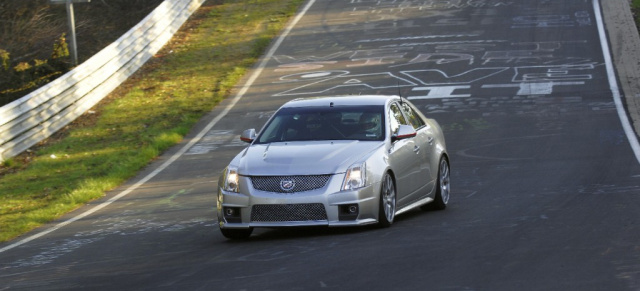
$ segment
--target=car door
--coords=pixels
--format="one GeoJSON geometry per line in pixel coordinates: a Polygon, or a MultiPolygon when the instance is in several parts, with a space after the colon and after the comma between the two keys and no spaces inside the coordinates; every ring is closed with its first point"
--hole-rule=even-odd
{"type": "Polygon", "coordinates": [[[428,194],[433,186],[434,177],[431,169],[433,164],[432,157],[434,138],[433,128],[422,119],[420,115],[416,113],[416,109],[406,102],[402,102],[401,108],[408,122],[413,126],[417,133],[414,139],[414,151],[417,155],[416,159],[418,163],[419,172],[413,181],[417,184],[413,186],[424,195],[428,194]]]}
{"type": "MultiPolygon", "coordinates": [[[[415,150],[416,144],[414,138],[410,138],[393,142],[389,152],[389,162],[394,172],[396,180],[396,188],[398,209],[411,202],[412,199],[411,194],[417,191],[419,183],[415,180],[419,178],[420,172],[420,163],[415,150]]],[[[388,116],[391,135],[396,134],[401,124],[410,125],[405,116],[402,112],[401,107],[396,103],[392,103],[389,109],[388,116]]]]}

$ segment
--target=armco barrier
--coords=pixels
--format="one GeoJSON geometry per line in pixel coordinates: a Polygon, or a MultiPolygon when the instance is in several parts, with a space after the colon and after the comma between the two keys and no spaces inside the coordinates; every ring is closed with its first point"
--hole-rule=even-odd
{"type": "Polygon", "coordinates": [[[137,70],[166,44],[194,11],[198,9],[205,0],[165,0],[148,16],[113,43],[71,71],[37,90],[15,101],[0,108],[0,162],[15,156],[48,137],[74,120],[96,104],[137,70]]]}

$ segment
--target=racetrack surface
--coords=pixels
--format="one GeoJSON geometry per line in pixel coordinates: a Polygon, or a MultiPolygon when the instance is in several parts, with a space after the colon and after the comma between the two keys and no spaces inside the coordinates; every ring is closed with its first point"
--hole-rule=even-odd
{"type": "Polygon", "coordinates": [[[234,97],[225,101],[199,124],[182,145],[171,150],[122,188],[61,220],[70,224],[51,224],[33,233],[46,233],[23,243],[19,241],[0,245],[0,290],[142,289],[165,290],[302,290],[329,289],[384,290],[640,290],[640,165],[633,150],[635,136],[630,138],[616,106],[617,83],[611,84],[610,60],[602,39],[598,2],[584,0],[381,1],[353,0],[349,1],[308,1],[291,30],[286,31],[234,97]],[[237,138],[244,128],[260,128],[277,107],[292,98],[337,94],[399,94],[413,101],[426,115],[439,121],[445,132],[452,166],[452,198],[447,210],[434,212],[413,211],[400,216],[391,228],[351,228],[257,229],[249,241],[228,241],[218,232],[214,209],[218,174],[244,145],[237,138]]]}

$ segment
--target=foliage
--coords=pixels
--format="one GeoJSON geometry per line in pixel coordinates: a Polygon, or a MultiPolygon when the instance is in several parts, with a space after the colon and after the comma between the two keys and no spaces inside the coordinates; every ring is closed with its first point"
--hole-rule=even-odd
{"type": "Polygon", "coordinates": [[[18,1],[0,1],[0,46],[13,56],[16,62],[24,62],[31,58],[38,58],[42,59],[47,58],[50,51],[50,44],[53,43],[56,37],[66,30],[66,25],[65,18],[55,15],[48,4],[48,0],[22,0],[18,1]]]}
{"type": "Polygon", "coordinates": [[[6,50],[0,49],[0,69],[2,69],[2,71],[7,71],[9,70],[10,62],[10,54],[6,50]]]}
{"type": "Polygon", "coordinates": [[[53,51],[51,55],[51,59],[59,59],[67,57],[70,55],[68,47],[66,40],[65,34],[63,33],[56,41],[53,46],[53,51]]]}
{"type": "MultiPolygon", "coordinates": [[[[53,5],[47,0],[0,0],[0,107],[26,95],[68,71],[70,65],[68,59],[69,53],[64,34],[68,29],[66,5],[53,5]],[[55,44],[52,52],[50,44],[55,44]]],[[[82,62],[115,40],[142,19],[164,0],[110,0],[85,2],[74,5],[79,61],[82,62]]]]}
{"type": "Polygon", "coordinates": [[[54,17],[47,2],[42,0],[27,0],[25,1],[1,1],[0,9],[0,43],[3,47],[0,50],[0,106],[7,104],[50,82],[54,79],[68,71],[70,66],[64,57],[69,55],[63,31],[66,29],[63,19],[54,17]],[[53,42],[54,46],[53,54],[50,49],[53,42]],[[61,37],[56,39],[56,35],[61,37]]]}
{"type": "Polygon", "coordinates": [[[41,86],[50,82],[70,69],[70,65],[66,62],[66,58],[69,54],[64,33],[54,44],[51,58],[46,60],[34,59],[27,61],[18,62],[11,68],[12,63],[10,55],[7,51],[0,49],[0,59],[2,66],[2,70],[0,70],[0,106],[4,105],[36,89],[41,86]]]}

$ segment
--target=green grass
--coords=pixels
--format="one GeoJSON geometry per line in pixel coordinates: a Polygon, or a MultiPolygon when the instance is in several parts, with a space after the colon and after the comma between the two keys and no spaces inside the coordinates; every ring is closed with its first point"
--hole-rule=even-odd
{"type": "Polygon", "coordinates": [[[240,0],[216,1],[210,0],[203,5],[187,29],[179,33],[169,48],[165,48],[141,73],[135,75],[123,86],[93,109],[96,113],[86,115],[59,138],[39,147],[26,163],[19,159],[5,160],[1,166],[5,174],[0,177],[0,241],[6,241],[59,217],[87,202],[102,196],[136,174],[139,170],[168,148],[178,143],[197,121],[227,96],[232,88],[263,53],[271,41],[284,26],[304,0],[240,0]]]}

